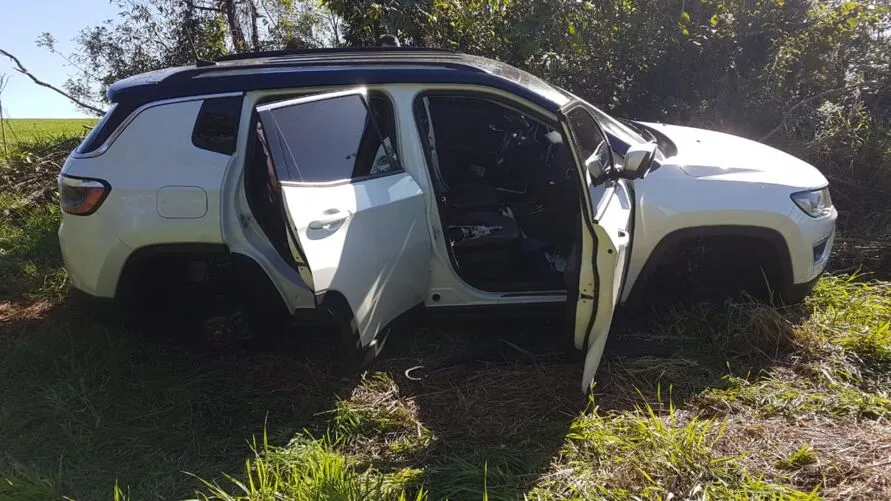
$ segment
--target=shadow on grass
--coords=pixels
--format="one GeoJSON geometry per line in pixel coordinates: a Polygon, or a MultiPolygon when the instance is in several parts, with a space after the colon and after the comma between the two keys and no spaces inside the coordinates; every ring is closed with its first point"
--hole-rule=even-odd
{"type": "MultiPolygon", "coordinates": [[[[384,357],[373,368],[386,371],[399,386],[401,394],[416,402],[420,419],[436,439],[414,466],[423,470],[423,482],[432,499],[482,499],[484,485],[489,499],[518,499],[531,490],[548,472],[566,445],[571,427],[585,409],[586,398],[579,389],[582,363],[568,359],[563,350],[567,335],[558,322],[492,319],[474,323],[451,320],[412,334],[410,338],[389,341],[384,357]],[[433,371],[425,381],[414,381],[406,376],[405,370],[422,363],[432,367],[456,358],[462,363],[433,371]]],[[[754,337],[772,327],[771,322],[782,320],[772,308],[754,305],[738,312],[707,307],[692,311],[624,312],[616,320],[596,381],[594,400],[602,412],[634,411],[647,401],[657,414],[667,413],[670,402],[679,407],[709,388],[725,386],[725,375],[760,371],[792,349],[780,330],[777,340],[754,337]],[[758,349],[768,350],[771,354],[754,352],[758,349]],[[752,334],[740,334],[750,327],[752,334]]]]}
{"type": "Polygon", "coordinates": [[[432,499],[483,499],[484,485],[489,499],[518,499],[548,467],[563,445],[571,423],[583,408],[586,400],[579,390],[581,365],[562,358],[559,328],[545,322],[463,321],[455,319],[448,322],[449,326],[427,327],[405,339],[391,340],[383,358],[377,362],[374,369],[387,371],[399,385],[401,393],[416,403],[420,420],[436,439],[416,465],[424,471],[422,480],[432,499]],[[405,373],[407,369],[422,364],[432,367],[448,362],[460,362],[433,371],[422,381],[410,380],[405,373]]]}
{"type": "Polygon", "coordinates": [[[348,393],[357,379],[337,375],[335,362],[324,353],[306,357],[289,340],[255,351],[238,350],[214,351],[172,336],[172,332],[140,334],[106,327],[90,320],[64,303],[29,312],[8,304],[0,322],[0,477],[8,480],[0,489],[0,499],[45,499],[69,496],[75,499],[108,499],[116,482],[130,490],[133,499],[179,499],[190,496],[201,485],[184,471],[209,479],[219,478],[222,472],[239,472],[250,453],[249,438],[262,433],[265,422],[271,442],[282,443],[317,420],[316,414],[332,408],[336,394],[348,393]]]}
{"type": "MultiPolygon", "coordinates": [[[[332,423],[332,412],[358,386],[360,378],[337,374],[341,364],[323,338],[287,339],[262,348],[211,350],[180,330],[160,324],[141,334],[95,324],[65,303],[8,311],[0,322],[0,477],[13,478],[11,499],[40,499],[65,495],[80,499],[108,498],[115,483],[128,487],[133,499],[185,498],[201,486],[183,470],[209,480],[244,471],[244,459],[252,455],[248,441],[266,427],[271,444],[283,446],[304,429],[323,430],[332,423]]],[[[489,499],[517,499],[534,487],[561,453],[572,425],[587,404],[578,387],[582,364],[567,359],[562,352],[564,335],[559,324],[524,320],[457,321],[429,322],[428,326],[391,341],[371,370],[385,372],[398,388],[399,400],[415,402],[419,421],[435,439],[390,465],[358,449],[359,459],[385,471],[408,466],[422,471],[419,481],[433,499],[481,499],[485,486],[489,499]],[[457,355],[461,362],[434,372],[422,382],[405,377],[405,370],[419,364],[435,365],[457,355]]],[[[734,373],[755,370],[769,358],[738,350],[737,344],[754,340],[726,336],[733,313],[706,310],[618,320],[597,379],[595,401],[604,412],[632,410],[643,402],[673,402],[678,406],[708,388],[721,385],[730,359],[734,373]]],[[[754,322],[760,310],[736,312],[754,322]]]]}

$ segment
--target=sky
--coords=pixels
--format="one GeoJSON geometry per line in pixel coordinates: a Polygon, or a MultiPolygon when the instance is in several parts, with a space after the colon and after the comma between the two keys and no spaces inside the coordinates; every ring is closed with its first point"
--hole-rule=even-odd
{"type": "MultiPolygon", "coordinates": [[[[73,40],[83,28],[101,23],[105,20],[116,16],[118,9],[107,0],[0,0],[0,47],[16,56],[24,66],[40,79],[61,88],[69,73],[73,72],[59,56],[37,46],[35,41],[42,32],[49,32],[56,40],[59,51],[65,54],[71,53],[75,46],[73,40]]],[[[9,59],[0,54],[0,75],[5,74],[11,78],[1,96],[4,117],[21,118],[63,118],[87,116],[65,98],[51,90],[36,85],[28,77],[17,72],[9,59]]]]}

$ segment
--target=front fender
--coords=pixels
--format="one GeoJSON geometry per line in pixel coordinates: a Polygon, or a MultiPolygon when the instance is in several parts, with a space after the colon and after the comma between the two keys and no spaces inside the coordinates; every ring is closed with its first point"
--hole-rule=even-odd
{"type": "Polygon", "coordinates": [[[786,258],[783,267],[788,269],[789,284],[800,274],[790,256],[785,230],[795,207],[789,196],[792,191],[786,186],[757,181],[755,176],[748,180],[692,177],[683,173],[678,166],[664,165],[645,178],[635,183],[636,213],[634,240],[621,302],[627,302],[645,268],[658,260],[657,249],[666,247],[686,238],[698,238],[702,236],[750,236],[769,239],[786,258]]]}

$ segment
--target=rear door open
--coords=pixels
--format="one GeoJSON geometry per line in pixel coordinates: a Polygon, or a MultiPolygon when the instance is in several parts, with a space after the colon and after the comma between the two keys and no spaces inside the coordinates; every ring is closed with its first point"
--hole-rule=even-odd
{"type": "Polygon", "coordinates": [[[415,306],[423,303],[428,285],[430,246],[423,193],[413,178],[401,168],[395,122],[391,116],[382,120],[378,114],[392,112],[392,104],[360,88],[259,105],[257,110],[284,204],[292,250],[297,266],[311,274],[304,281],[311,283],[317,298],[338,299],[327,304],[347,303],[349,311],[335,311],[344,327],[360,346],[370,346],[392,321],[415,306]],[[392,127],[381,127],[382,121],[392,127]]]}

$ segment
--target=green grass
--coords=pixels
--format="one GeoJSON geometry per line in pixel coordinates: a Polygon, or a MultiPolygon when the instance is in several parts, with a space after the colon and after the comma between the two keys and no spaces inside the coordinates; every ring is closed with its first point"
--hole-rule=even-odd
{"type": "Polygon", "coordinates": [[[8,206],[10,198],[21,198],[30,196],[38,191],[51,193],[55,187],[55,180],[66,157],[77,146],[88,131],[83,125],[93,125],[95,120],[86,119],[4,120],[2,124],[6,134],[5,141],[0,135],[0,186],[4,187],[2,195],[6,198],[0,202],[8,206]]]}
{"type": "Polygon", "coordinates": [[[600,414],[596,408],[575,419],[567,437],[567,442],[555,464],[555,470],[560,473],[541,482],[531,494],[535,499],[750,499],[754,497],[777,499],[817,499],[814,495],[767,482],[747,471],[738,457],[721,454],[714,446],[723,438],[727,422],[683,415],[671,405],[666,415],[659,415],[648,405],[623,413],[600,414]]]}
{"type": "Polygon", "coordinates": [[[767,415],[799,416],[803,414],[820,414],[875,419],[891,415],[891,391],[888,384],[891,359],[891,335],[888,330],[891,319],[891,286],[885,282],[858,280],[858,276],[835,276],[822,279],[804,305],[803,316],[796,322],[783,323],[783,338],[796,349],[787,350],[786,363],[776,363],[758,372],[724,376],[725,385],[705,392],[703,400],[714,400],[711,405],[717,408],[739,404],[767,415]]]}
{"type": "Polygon", "coordinates": [[[857,276],[828,277],[819,283],[807,303],[811,311],[812,318],[808,326],[815,333],[827,349],[836,344],[848,354],[856,357],[870,365],[886,368],[891,362],[891,284],[884,282],[859,280],[857,276]]]}
{"type": "MultiPolygon", "coordinates": [[[[6,139],[11,148],[15,143],[32,141],[37,138],[48,136],[54,137],[63,136],[84,136],[89,128],[96,124],[98,119],[86,118],[84,119],[3,119],[3,125],[6,129],[6,139]]],[[[4,145],[0,144],[0,152],[4,145]]]]}
{"type": "Polygon", "coordinates": [[[817,455],[814,451],[808,444],[804,444],[798,449],[793,452],[786,457],[781,459],[776,462],[776,466],[779,468],[789,470],[797,470],[810,465],[816,464],[819,461],[817,455]]]}
{"type": "Polygon", "coordinates": [[[0,299],[41,300],[61,300],[66,292],[67,276],[61,264],[61,256],[57,241],[57,232],[60,218],[58,206],[45,204],[31,205],[21,198],[0,193],[0,276],[5,277],[0,283],[0,299]]]}

